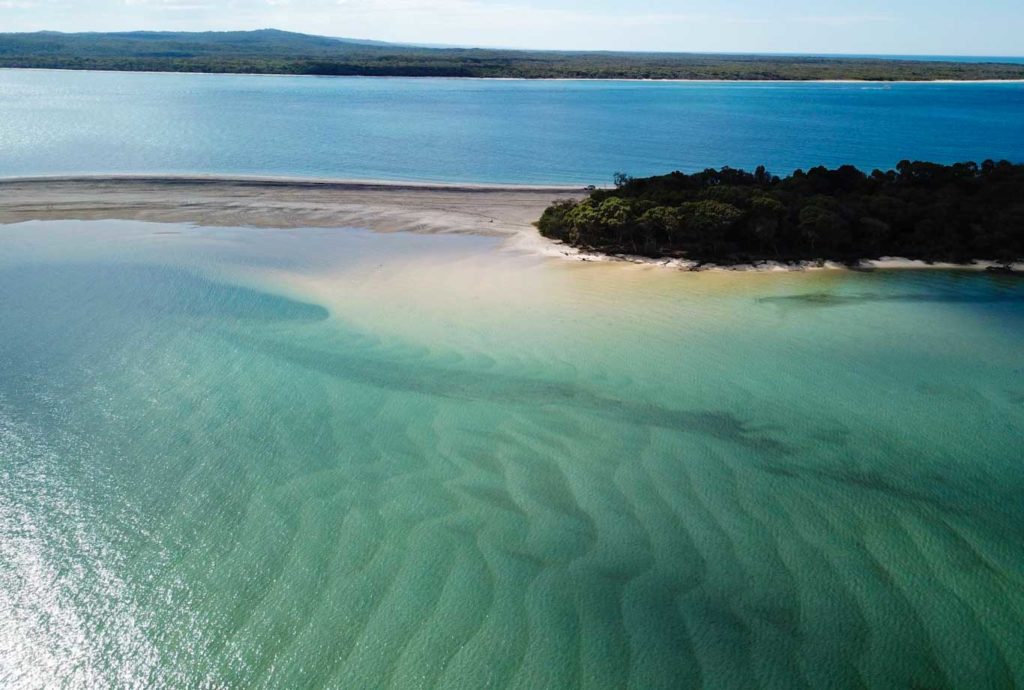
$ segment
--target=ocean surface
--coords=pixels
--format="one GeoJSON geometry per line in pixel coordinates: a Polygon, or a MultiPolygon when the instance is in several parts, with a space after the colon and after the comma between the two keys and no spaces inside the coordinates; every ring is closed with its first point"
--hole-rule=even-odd
{"type": "MultiPolygon", "coordinates": [[[[1024,337],[1024,281],[1007,276],[948,271],[689,274],[635,265],[571,262],[512,251],[495,238],[336,230],[263,230],[104,222],[32,222],[0,228],[0,681],[2,687],[478,688],[911,688],[1015,687],[1024,684],[1024,337]]],[[[259,81],[114,76],[108,83],[253,85],[259,81]]],[[[282,79],[281,90],[426,88],[282,79]]],[[[355,174],[341,156],[334,174],[355,174]]],[[[872,97],[825,89],[837,99],[872,97]]]]}
{"type": "Polygon", "coordinates": [[[778,175],[818,165],[855,164],[866,169],[892,167],[903,158],[947,163],[990,158],[1024,162],[1024,84],[653,83],[649,82],[509,81],[152,74],[2,70],[0,74],[0,176],[115,173],[255,175],[433,181],[603,184],[618,171],[641,175],[724,166],[752,168],[763,164],[778,175]]]}

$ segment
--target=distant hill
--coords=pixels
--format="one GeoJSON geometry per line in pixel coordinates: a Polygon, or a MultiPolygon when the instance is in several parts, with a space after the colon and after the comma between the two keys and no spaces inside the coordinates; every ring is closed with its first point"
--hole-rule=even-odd
{"type": "Polygon", "coordinates": [[[65,33],[51,32],[0,34],[0,67],[99,70],[326,75],[556,78],[608,79],[613,78],[656,79],[790,80],[850,79],[857,80],[925,80],[1024,79],[1024,64],[1015,64],[871,58],[747,55],[534,51],[406,46],[373,41],[315,36],[269,29],[254,31],[188,33],[184,32],[65,33]]]}
{"type": "Polygon", "coordinates": [[[177,32],[141,31],[110,33],[65,33],[48,31],[33,33],[16,33],[0,34],[0,56],[24,55],[76,57],[80,58],[111,57],[173,57],[194,58],[228,55],[260,56],[267,54],[296,57],[317,55],[338,56],[350,50],[361,50],[392,45],[384,42],[316,36],[270,29],[250,31],[204,32],[177,32]]]}

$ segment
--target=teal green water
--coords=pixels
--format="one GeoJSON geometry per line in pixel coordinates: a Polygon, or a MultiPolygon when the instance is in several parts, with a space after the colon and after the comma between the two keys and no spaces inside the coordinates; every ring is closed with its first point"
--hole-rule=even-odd
{"type": "Polygon", "coordinates": [[[978,273],[928,272],[693,275],[637,266],[575,263],[515,253],[492,238],[377,234],[343,230],[266,231],[105,222],[8,225],[0,230],[0,680],[4,687],[474,688],[1011,687],[1024,683],[1024,463],[1024,281],[978,273]]]}

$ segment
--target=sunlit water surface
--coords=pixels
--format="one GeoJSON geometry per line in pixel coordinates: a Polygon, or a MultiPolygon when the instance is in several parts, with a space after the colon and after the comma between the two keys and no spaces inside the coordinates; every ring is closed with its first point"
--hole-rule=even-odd
{"type": "Polygon", "coordinates": [[[615,170],[642,176],[723,166],[752,168],[763,164],[779,175],[817,165],[891,168],[904,158],[946,163],[991,158],[1024,162],[1024,83],[967,83],[943,84],[552,81],[251,76],[0,70],[0,176],[120,173],[295,176],[299,177],[530,183],[609,183],[615,170]]]}
{"type": "Polygon", "coordinates": [[[493,238],[311,230],[209,229],[121,222],[47,222],[0,228],[0,685],[7,687],[431,687],[470,688],[1010,687],[1024,683],[1024,473],[1024,282],[1007,277],[957,272],[694,274],[619,264],[575,263],[515,253],[493,238]]]}

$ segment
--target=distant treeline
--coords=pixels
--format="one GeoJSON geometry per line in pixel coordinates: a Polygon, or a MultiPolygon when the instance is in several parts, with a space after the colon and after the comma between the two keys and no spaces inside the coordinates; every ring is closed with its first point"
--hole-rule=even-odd
{"type": "Polygon", "coordinates": [[[794,261],[823,259],[850,263],[885,256],[960,263],[978,259],[1009,263],[1024,260],[1024,165],[990,161],[949,165],[904,161],[894,170],[867,174],[849,165],[832,170],[821,166],[780,179],[759,167],[754,173],[727,168],[688,175],[680,172],[638,180],[617,174],[615,189],[594,190],[584,201],[559,201],[547,209],[538,223],[541,234],[576,247],[605,253],[684,258],[704,263],[735,264],[766,260],[794,261]]]}
{"type": "Polygon", "coordinates": [[[853,58],[594,52],[524,51],[450,48],[428,48],[312,36],[273,30],[243,32],[146,32],[65,34],[52,32],[0,34],[0,67],[94,70],[331,75],[549,78],[721,79],[726,80],[927,80],[1024,79],[1024,64],[968,63],[853,58]]]}

